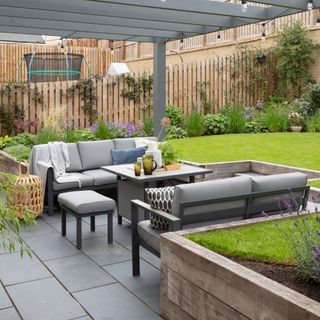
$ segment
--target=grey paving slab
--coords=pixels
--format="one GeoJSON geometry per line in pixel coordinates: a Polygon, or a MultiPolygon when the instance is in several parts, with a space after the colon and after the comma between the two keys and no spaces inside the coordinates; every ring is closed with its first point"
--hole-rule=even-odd
{"type": "MultiPolygon", "coordinates": [[[[0,309],[2,309],[7,308],[12,306],[12,304],[8,296],[1,283],[0,284],[0,309]]],[[[1,275],[0,278],[1,280],[1,275]]],[[[0,318],[1,320],[1,316],[0,318]]]]}
{"type": "MultiPolygon", "coordinates": [[[[103,232],[97,228],[95,232],[90,231],[90,225],[86,223],[83,220],[82,225],[82,240],[87,239],[104,236],[103,232]]],[[[76,241],[76,220],[75,218],[67,221],[67,234],[66,238],[71,241],[76,241]]],[[[61,234],[61,223],[55,223],[57,224],[52,224],[52,226],[57,232],[61,234]]]]}
{"type": "Polygon", "coordinates": [[[68,256],[75,255],[80,253],[73,244],[57,233],[56,232],[53,234],[45,235],[37,237],[27,238],[25,240],[32,250],[38,255],[41,260],[46,260],[60,258],[68,256]]]}
{"type": "Polygon", "coordinates": [[[83,291],[74,294],[76,298],[84,307],[95,320],[137,320],[147,320],[160,319],[158,315],[155,313],[125,288],[119,284],[112,284],[106,286],[83,291]]]}
{"type": "Polygon", "coordinates": [[[33,225],[26,226],[25,228],[21,230],[20,234],[21,238],[25,239],[30,237],[34,237],[42,235],[46,235],[55,233],[55,230],[49,225],[46,222],[41,219],[37,219],[37,224],[33,225]]]}
{"type": "MultiPolygon", "coordinates": [[[[108,224],[107,223],[107,215],[100,215],[102,216],[97,216],[96,219],[96,226],[100,226],[108,224]]],[[[88,223],[90,223],[90,217],[87,217],[82,220],[86,221],[88,223]]]]}
{"type": "Polygon", "coordinates": [[[146,304],[156,312],[159,313],[160,305],[160,271],[156,268],[145,262],[141,260],[140,266],[141,270],[141,275],[137,277],[132,277],[132,265],[131,261],[124,262],[104,267],[109,273],[123,285],[127,288],[146,304]]]}
{"type": "Polygon", "coordinates": [[[55,278],[49,278],[11,286],[7,287],[9,293],[14,303],[24,320],[67,320],[87,315],[87,314],[80,305],[59,283],[55,278]]]}
{"type": "MultiPolygon", "coordinates": [[[[61,215],[60,211],[55,211],[55,214],[53,216],[49,216],[47,213],[43,213],[41,216],[42,221],[43,220],[50,225],[52,225],[56,224],[60,222],[61,224],[61,215]]],[[[75,218],[71,215],[67,215],[67,221],[74,219],[75,218]]]]}
{"type": "MultiPolygon", "coordinates": [[[[131,239],[131,229],[127,223],[126,223],[122,225],[114,224],[113,227],[113,236],[114,240],[124,246],[130,245],[132,240],[131,239]]],[[[97,229],[102,232],[106,233],[107,235],[107,227],[105,226],[99,226],[97,229]]]]}
{"type": "Polygon", "coordinates": [[[12,253],[10,254],[6,254],[0,255],[0,278],[2,282],[5,286],[43,278],[47,277],[51,277],[50,273],[40,261],[34,255],[31,259],[28,255],[24,255],[21,259],[20,253],[12,253]]]}
{"type": "MultiPolygon", "coordinates": [[[[151,253],[151,252],[140,246],[140,256],[141,258],[149,263],[158,269],[160,269],[160,259],[155,255],[151,253]]],[[[133,246],[129,245],[125,247],[132,252],[132,247],[133,246]]]]}
{"type": "Polygon", "coordinates": [[[69,257],[47,261],[46,264],[48,267],[68,290],[71,292],[73,292],[114,283],[117,281],[109,275],[109,274],[87,257],[83,255],[77,255],[75,256],[69,257]]]}
{"type": "Polygon", "coordinates": [[[74,320],[91,320],[93,319],[89,316],[85,316],[83,317],[71,319],[74,320]]]}
{"type": "Polygon", "coordinates": [[[0,310],[0,319],[5,320],[21,320],[21,318],[18,313],[14,307],[9,308],[0,310]]]}
{"type": "Polygon", "coordinates": [[[96,238],[84,240],[82,246],[82,251],[87,255],[93,260],[101,266],[126,261],[131,259],[131,255],[130,251],[125,248],[121,246],[115,242],[112,244],[108,244],[105,236],[103,237],[96,238]]]}

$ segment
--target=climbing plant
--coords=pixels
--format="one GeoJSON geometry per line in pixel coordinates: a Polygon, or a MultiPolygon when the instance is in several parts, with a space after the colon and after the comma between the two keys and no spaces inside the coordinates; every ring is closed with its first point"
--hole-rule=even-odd
{"type": "Polygon", "coordinates": [[[37,87],[31,88],[29,84],[23,83],[7,83],[0,85],[0,95],[3,97],[7,97],[2,101],[8,101],[0,104],[0,123],[3,129],[4,133],[10,135],[19,133],[24,132],[37,124],[38,120],[36,119],[32,120],[25,120],[25,114],[23,106],[19,104],[15,101],[14,96],[19,92],[23,94],[29,94],[31,99],[37,103],[43,104],[44,99],[42,94],[37,87]]]}
{"type": "Polygon", "coordinates": [[[85,115],[87,115],[89,120],[90,124],[91,125],[95,123],[98,117],[97,106],[96,107],[97,96],[97,92],[96,81],[91,79],[86,79],[88,80],[81,80],[69,88],[68,87],[67,93],[69,97],[73,97],[77,94],[79,95],[81,102],[81,106],[84,111],[85,115]]]}
{"type": "Polygon", "coordinates": [[[229,66],[230,70],[230,76],[232,84],[230,87],[229,92],[225,92],[225,98],[226,104],[233,102],[230,100],[233,95],[242,92],[246,97],[254,94],[258,87],[262,99],[267,98],[270,94],[276,90],[278,79],[278,74],[275,68],[275,58],[272,47],[269,49],[255,48],[244,46],[239,46],[231,57],[229,66]]]}
{"type": "Polygon", "coordinates": [[[144,112],[152,110],[153,100],[152,92],[153,86],[153,76],[148,74],[144,72],[142,75],[135,77],[131,75],[125,75],[124,80],[128,86],[128,88],[123,88],[120,95],[132,101],[137,105],[139,105],[140,109],[144,110],[144,112]]]}
{"type": "Polygon", "coordinates": [[[315,61],[313,54],[315,49],[319,48],[319,44],[314,44],[308,35],[308,30],[303,26],[301,22],[297,22],[293,24],[284,26],[283,30],[278,35],[276,42],[277,45],[274,51],[275,56],[277,60],[276,68],[280,77],[280,88],[283,93],[289,97],[300,96],[303,88],[307,83],[311,81],[310,72],[309,74],[310,68],[315,61]]]}

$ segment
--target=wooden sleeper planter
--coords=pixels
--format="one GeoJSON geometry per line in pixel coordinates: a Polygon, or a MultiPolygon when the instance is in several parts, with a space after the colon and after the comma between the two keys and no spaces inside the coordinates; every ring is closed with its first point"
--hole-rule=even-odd
{"type": "MultiPolygon", "coordinates": [[[[320,319],[320,303],[313,300],[231,260],[207,249],[185,238],[187,234],[210,231],[223,228],[236,227],[265,221],[265,219],[258,218],[247,221],[243,221],[172,233],[161,234],[161,287],[160,310],[161,316],[168,320],[214,319],[235,320],[313,320],[320,319]]],[[[280,219],[280,217],[274,217],[269,219],[280,219]]]]}

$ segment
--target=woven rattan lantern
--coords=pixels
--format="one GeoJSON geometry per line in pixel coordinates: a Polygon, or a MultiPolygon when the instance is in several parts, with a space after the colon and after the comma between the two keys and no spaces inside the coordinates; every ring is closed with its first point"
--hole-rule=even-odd
{"type": "Polygon", "coordinates": [[[16,200],[17,204],[15,205],[15,209],[20,213],[23,218],[23,212],[27,210],[34,212],[35,216],[39,216],[43,210],[43,199],[44,197],[43,184],[40,178],[34,175],[30,175],[29,170],[29,166],[26,162],[26,173],[22,173],[21,163],[19,163],[19,175],[15,182],[15,190],[16,200]]]}

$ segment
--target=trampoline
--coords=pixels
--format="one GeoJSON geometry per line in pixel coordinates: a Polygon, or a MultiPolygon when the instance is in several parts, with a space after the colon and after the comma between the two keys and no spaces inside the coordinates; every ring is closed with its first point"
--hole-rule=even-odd
{"type": "Polygon", "coordinates": [[[89,65],[83,55],[79,54],[68,53],[68,54],[56,52],[54,53],[31,53],[25,54],[21,63],[19,67],[18,76],[20,81],[21,67],[24,60],[27,67],[27,76],[29,82],[42,82],[75,80],[79,80],[81,75],[81,68],[83,60],[85,61],[88,69],[88,75],[90,74],[89,65]]]}

